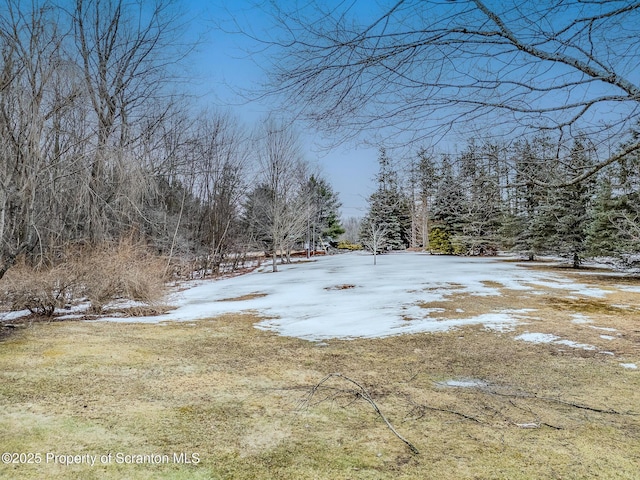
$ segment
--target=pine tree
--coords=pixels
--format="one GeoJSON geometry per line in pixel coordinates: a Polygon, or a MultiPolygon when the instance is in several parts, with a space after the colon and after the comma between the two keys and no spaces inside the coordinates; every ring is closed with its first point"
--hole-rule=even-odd
{"type": "MultiPolygon", "coordinates": [[[[541,222],[538,226],[542,228],[536,233],[539,240],[541,234],[547,237],[547,242],[551,242],[557,252],[571,259],[573,268],[579,267],[586,249],[587,230],[590,222],[590,204],[593,188],[593,179],[583,181],[562,187],[554,188],[550,193],[549,200],[544,207],[541,222]]],[[[560,165],[559,172],[561,179],[568,179],[576,177],[592,164],[588,147],[585,139],[576,138],[568,158],[560,165]]]]}
{"type": "Polygon", "coordinates": [[[339,236],[345,232],[344,228],[340,224],[339,211],[341,205],[337,195],[333,190],[330,184],[324,179],[312,175],[307,183],[307,195],[309,196],[311,217],[310,219],[308,236],[312,246],[318,243],[336,245],[339,236]]]}
{"type": "Polygon", "coordinates": [[[243,207],[243,214],[241,220],[241,227],[245,234],[247,240],[251,246],[259,248],[269,254],[275,250],[275,240],[271,234],[271,218],[269,210],[273,195],[273,191],[265,184],[260,184],[253,189],[246,197],[243,207]]]}
{"type": "Polygon", "coordinates": [[[426,149],[422,148],[417,152],[417,162],[413,163],[410,174],[409,182],[411,193],[411,247],[420,246],[425,249],[429,249],[429,235],[432,205],[438,181],[438,172],[432,156],[428,153],[426,149]]]}
{"type": "Polygon", "coordinates": [[[388,249],[397,250],[407,248],[410,244],[410,232],[411,218],[408,198],[400,189],[396,172],[393,168],[384,148],[381,148],[379,158],[380,170],[377,177],[378,189],[369,197],[369,211],[363,220],[361,228],[361,242],[366,245],[370,243],[371,231],[384,232],[384,243],[388,249]]]}
{"type": "Polygon", "coordinates": [[[616,223],[619,219],[623,205],[626,203],[625,199],[613,198],[612,186],[609,179],[603,179],[599,184],[597,193],[594,202],[592,214],[592,220],[588,228],[587,237],[588,252],[594,256],[619,254],[625,250],[625,246],[619,229],[616,223]]]}
{"type": "Polygon", "coordinates": [[[446,254],[463,253],[463,248],[457,239],[462,235],[464,222],[463,215],[467,209],[464,191],[454,170],[451,160],[448,156],[444,156],[441,162],[435,199],[432,204],[433,222],[429,237],[429,246],[432,251],[446,254]]]}
{"type": "Polygon", "coordinates": [[[497,147],[489,144],[480,148],[472,141],[461,157],[462,165],[459,182],[465,186],[467,210],[463,216],[463,235],[460,240],[466,251],[473,254],[497,250],[499,224],[501,216],[502,206],[498,174],[491,161],[497,147]]]}
{"type": "Polygon", "coordinates": [[[525,254],[531,262],[535,256],[551,248],[550,237],[555,233],[555,223],[552,219],[551,212],[547,212],[550,200],[548,189],[539,184],[551,180],[548,165],[553,163],[546,152],[550,149],[548,139],[538,137],[531,142],[525,141],[516,145],[514,162],[516,171],[515,182],[515,193],[512,216],[507,225],[513,236],[513,250],[525,254]]]}

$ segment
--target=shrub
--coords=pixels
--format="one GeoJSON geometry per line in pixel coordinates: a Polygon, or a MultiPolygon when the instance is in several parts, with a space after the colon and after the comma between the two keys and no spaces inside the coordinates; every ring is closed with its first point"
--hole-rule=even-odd
{"type": "Polygon", "coordinates": [[[36,267],[29,266],[22,257],[14,266],[10,268],[2,279],[1,288],[8,306],[13,310],[28,310],[32,313],[51,317],[56,308],[61,308],[75,299],[78,287],[77,279],[67,263],[51,267],[42,266],[36,267]]]}
{"type": "Polygon", "coordinates": [[[431,229],[429,233],[429,246],[430,250],[434,252],[446,254],[450,254],[454,253],[454,247],[452,244],[449,233],[445,230],[438,227],[436,227],[431,229]]]}
{"type": "Polygon", "coordinates": [[[91,310],[95,313],[100,313],[107,302],[118,299],[128,299],[153,304],[164,296],[165,290],[165,283],[166,263],[159,257],[152,255],[144,246],[138,245],[128,240],[124,240],[115,245],[105,245],[93,249],[80,257],[76,264],[76,269],[81,279],[85,294],[91,304],[91,310]]]}
{"type": "Polygon", "coordinates": [[[357,250],[362,250],[363,248],[362,244],[356,243],[351,243],[347,241],[340,241],[337,246],[338,249],[354,251],[357,250]]]}
{"type": "Polygon", "coordinates": [[[98,247],[69,249],[57,259],[57,263],[53,265],[29,266],[23,257],[11,268],[10,268],[0,282],[0,292],[4,293],[4,300],[12,310],[26,310],[42,315],[51,316],[55,310],[83,298],[89,299],[92,313],[100,313],[106,303],[119,299],[135,300],[149,304],[154,304],[164,296],[166,264],[164,260],[151,254],[143,245],[136,244],[129,240],[124,240],[116,244],[105,244],[98,247]]]}

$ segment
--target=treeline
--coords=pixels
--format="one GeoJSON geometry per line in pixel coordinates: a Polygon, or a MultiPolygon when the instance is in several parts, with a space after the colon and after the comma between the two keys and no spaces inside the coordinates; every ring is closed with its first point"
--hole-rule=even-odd
{"type": "MultiPolygon", "coordinates": [[[[309,167],[302,156],[296,135],[285,125],[268,119],[251,131],[239,124],[230,113],[196,113],[184,92],[183,62],[192,47],[183,42],[185,27],[176,4],[160,1],[87,0],[71,2],[9,0],[0,9],[0,279],[16,264],[44,272],[80,255],[109,254],[108,246],[127,252],[123,258],[145,258],[150,253],[163,257],[168,273],[181,263],[206,273],[239,266],[248,252],[286,253],[295,246],[315,248],[341,233],[338,218],[339,202],[330,185],[309,167]],[[125,242],[145,251],[135,256],[122,246],[125,242]]],[[[62,288],[56,279],[52,295],[62,288]]]]}
{"type": "Polygon", "coordinates": [[[596,148],[584,137],[576,136],[569,151],[561,151],[552,138],[540,136],[532,139],[524,139],[507,146],[488,141],[470,141],[463,151],[457,154],[435,155],[422,150],[412,159],[404,177],[400,177],[384,149],[380,151],[379,163],[378,188],[369,200],[370,209],[361,226],[360,240],[370,248],[383,249],[423,248],[435,253],[480,255],[505,250],[516,252],[533,259],[536,255],[551,254],[567,257],[576,268],[585,257],[606,256],[621,256],[640,251],[640,155],[630,155],[593,175],[592,171],[598,160],[596,148]]]}

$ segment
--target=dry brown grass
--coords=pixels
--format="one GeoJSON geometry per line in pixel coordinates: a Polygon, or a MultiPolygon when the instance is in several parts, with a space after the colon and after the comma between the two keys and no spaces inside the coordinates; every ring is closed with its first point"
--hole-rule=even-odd
{"type": "Polygon", "coordinates": [[[266,293],[259,292],[256,292],[252,293],[235,297],[226,298],[219,301],[223,302],[242,301],[254,299],[263,297],[267,295],[266,293]]]}
{"type": "MultiPolygon", "coordinates": [[[[314,343],[280,336],[253,328],[258,316],[236,315],[190,323],[169,323],[161,325],[69,322],[38,324],[0,343],[0,442],[6,451],[75,453],[200,453],[199,465],[102,465],[98,467],[46,465],[0,465],[0,478],[116,478],[325,479],[505,478],[514,479],[581,478],[637,478],[640,458],[639,372],[620,368],[620,361],[640,363],[638,313],[626,314],[598,305],[588,312],[593,324],[573,324],[574,304],[556,301],[560,292],[541,289],[543,295],[527,295],[505,290],[503,298],[455,296],[444,314],[458,314],[455,309],[484,313],[500,308],[538,307],[516,332],[494,333],[477,326],[444,333],[407,335],[391,338],[314,343]],[[395,428],[421,451],[415,456],[390,431],[367,403],[355,396],[353,386],[336,378],[322,386],[307,404],[310,389],[331,372],[340,372],[362,384],[395,428]],[[551,344],[535,345],[512,338],[525,330],[549,333],[616,351],[616,356],[551,344]],[[603,340],[592,326],[615,327],[620,335],[613,341],[603,340]],[[446,387],[447,380],[479,380],[479,386],[466,388],[446,387]]],[[[639,294],[618,291],[604,300],[638,306],[639,294]]]]}
{"type": "Polygon", "coordinates": [[[337,285],[329,287],[325,287],[325,290],[341,290],[352,289],[356,287],[356,285],[350,284],[341,284],[337,285]]]}

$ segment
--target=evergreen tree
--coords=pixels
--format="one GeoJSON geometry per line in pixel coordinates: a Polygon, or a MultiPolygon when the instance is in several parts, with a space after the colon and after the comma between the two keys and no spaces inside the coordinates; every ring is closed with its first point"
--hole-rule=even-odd
{"type": "Polygon", "coordinates": [[[510,228],[513,236],[513,250],[523,253],[532,261],[539,254],[552,246],[548,242],[549,236],[553,234],[555,226],[550,213],[546,213],[550,201],[548,189],[539,184],[551,180],[548,165],[555,165],[547,152],[550,148],[548,140],[539,136],[530,142],[526,140],[516,145],[514,155],[514,162],[516,171],[515,182],[515,195],[513,205],[512,215],[506,228],[510,228]]]}
{"type": "Polygon", "coordinates": [[[463,185],[466,199],[466,208],[462,218],[462,234],[458,240],[466,251],[472,254],[480,254],[497,249],[499,224],[502,208],[498,172],[491,164],[492,150],[495,150],[495,145],[486,145],[481,148],[472,141],[465,152],[461,156],[461,166],[459,183],[463,185]]]}
{"type": "Polygon", "coordinates": [[[410,244],[410,234],[411,218],[408,198],[400,189],[396,172],[393,168],[384,148],[381,148],[379,158],[380,170],[377,177],[378,189],[369,197],[369,211],[363,220],[361,228],[361,240],[363,244],[370,244],[370,236],[372,231],[384,232],[384,243],[390,250],[406,249],[410,244]]]}
{"type": "Polygon", "coordinates": [[[318,243],[336,245],[339,236],[346,232],[340,223],[339,210],[341,205],[337,195],[333,190],[330,184],[324,179],[312,175],[309,179],[307,185],[307,195],[309,196],[311,217],[310,219],[308,236],[311,243],[314,247],[318,243]]]}
{"type": "Polygon", "coordinates": [[[459,178],[456,174],[449,156],[444,156],[441,162],[435,198],[432,205],[433,223],[429,237],[430,250],[435,252],[448,254],[457,253],[463,253],[463,247],[455,240],[461,236],[463,231],[463,216],[466,210],[466,199],[463,188],[459,182],[459,178]]]}
{"type": "MultiPolygon", "coordinates": [[[[581,262],[586,249],[587,230],[590,222],[590,205],[593,188],[593,179],[591,179],[552,189],[537,224],[539,229],[536,233],[537,239],[545,238],[545,244],[553,246],[556,252],[571,259],[574,268],[578,268],[581,262]]],[[[575,178],[592,165],[592,160],[585,139],[577,138],[574,142],[569,156],[558,168],[561,180],[575,178]]]]}
{"type": "Polygon", "coordinates": [[[411,230],[412,234],[411,241],[413,247],[420,246],[425,249],[429,249],[429,234],[432,211],[432,203],[435,196],[436,189],[438,182],[438,172],[432,156],[428,153],[426,149],[422,148],[417,152],[417,162],[412,164],[411,172],[409,181],[411,193],[411,222],[412,226],[411,230]]]}
{"type": "Polygon", "coordinates": [[[603,179],[599,184],[597,193],[595,199],[592,214],[592,220],[588,228],[587,237],[588,250],[590,254],[595,256],[602,255],[613,255],[618,254],[624,251],[625,247],[619,227],[615,224],[620,220],[619,216],[625,203],[625,199],[613,198],[612,187],[611,183],[609,179],[603,179]]]}
{"type": "Polygon", "coordinates": [[[241,227],[244,232],[249,244],[262,250],[268,254],[275,250],[275,240],[271,234],[271,218],[269,210],[273,195],[273,191],[265,184],[260,184],[253,189],[247,196],[243,206],[243,214],[241,220],[241,227]]]}

